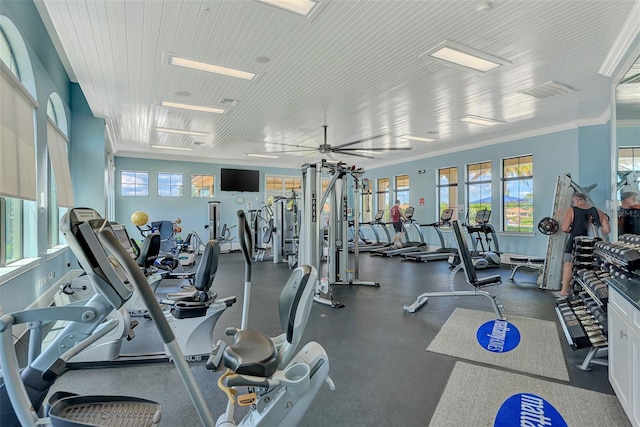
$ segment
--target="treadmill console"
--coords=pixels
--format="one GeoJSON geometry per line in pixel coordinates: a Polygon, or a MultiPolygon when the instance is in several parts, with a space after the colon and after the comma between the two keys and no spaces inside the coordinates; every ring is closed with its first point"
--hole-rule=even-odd
{"type": "Polygon", "coordinates": [[[405,217],[409,220],[411,220],[414,214],[415,209],[413,208],[415,207],[407,207],[404,212],[405,217]]]}
{"type": "Polygon", "coordinates": [[[483,225],[488,223],[490,219],[491,215],[491,211],[485,208],[486,209],[479,210],[476,214],[475,221],[476,225],[483,225]]]}
{"type": "Polygon", "coordinates": [[[129,282],[125,272],[115,257],[104,248],[98,238],[98,234],[106,230],[117,236],[109,222],[98,214],[95,210],[87,208],[73,208],[66,213],[61,220],[60,228],[83,269],[89,276],[96,290],[104,294],[115,309],[119,309],[133,294],[133,286],[129,282]]]}
{"type": "Polygon", "coordinates": [[[440,221],[443,223],[449,223],[451,220],[453,216],[454,210],[452,209],[444,209],[441,214],[440,221]]]}

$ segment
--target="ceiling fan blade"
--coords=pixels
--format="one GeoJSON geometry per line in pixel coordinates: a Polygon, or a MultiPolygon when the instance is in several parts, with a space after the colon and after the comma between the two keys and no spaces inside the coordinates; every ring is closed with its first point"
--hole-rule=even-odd
{"type": "Polygon", "coordinates": [[[376,139],[387,135],[385,134],[382,134],[371,137],[365,138],[358,140],[346,143],[332,147],[335,149],[338,149],[359,143],[367,141],[376,139]]]}
{"type": "Polygon", "coordinates": [[[305,148],[307,149],[289,150],[275,151],[269,153],[284,153],[303,152],[315,152],[318,150],[315,148],[305,148]]]}
{"type": "Polygon", "coordinates": [[[411,150],[414,148],[412,147],[394,147],[384,148],[378,147],[380,148],[350,148],[338,149],[334,149],[334,151],[342,152],[347,151],[357,151],[361,150],[368,151],[378,151],[385,152],[383,151],[411,150]]]}
{"type": "Polygon", "coordinates": [[[369,155],[358,153],[359,154],[348,152],[350,151],[336,150],[332,150],[332,153],[337,154],[341,154],[359,157],[371,159],[374,159],[375,157],[369,155]]]}
{"type": "Polygon", "coordinates": [[[272,145],[285,146],[299,148],[303,147],[305,146],[290,144],[282,143],[268,142],[270,143],[266,143],[266,145],[272,145]]]}

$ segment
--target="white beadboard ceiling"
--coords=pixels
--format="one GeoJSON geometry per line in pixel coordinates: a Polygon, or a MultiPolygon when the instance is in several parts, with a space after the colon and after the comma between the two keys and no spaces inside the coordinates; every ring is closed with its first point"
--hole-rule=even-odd
{"type": "Polygon", "coordinates": [[[456,150],[539,130],[608,117],[611,79],[598,73],[628,17],[638,8],[635,0],[551,1],[523,0],[468,1],[456,0],[334,0],[322,2],[319,12],[307,19],[254,0],[36,0],[36,5],[72,80],[79,83],[95,116],[105,119],[115,155],[237,164],[294,167],[326,157],[369,168],[456,150]],[[447,66],[420,55],[447,40],[508,60],[508,64],[482,75],[447,66]],[[168,65],[170,53],[258,74],[252,82],[168,65]],[[368,155],[374,159],[309,151],[323,144],[323,125],[328,125],[327,142],[331,147],[378,135],[382,137],[348,146],[352,148],[413,148],[368,155]],[[571,87],[575,92],[540,100],[519,92],[553,81],[571,87]],[[223,115],[162,107],[162,100],[228,109],[223,115]],[[462,123],[458,119],[468,114],[501,120],[506,123],[490,127],[462,123]],[[206,136],[175,135],[155,131],[156,126],[206,132],[206,136]],[[193,148],[192,152],[151,148],[151,144],[193,148]],[[406,134],[437,139],[433,142],[410,141],[400,137],[406,134]],[[246,154],[269,154],[278,159],[254,158],[246,154]],[[488,11],[479,12],[479,5],[491,5],[488,11]]]}

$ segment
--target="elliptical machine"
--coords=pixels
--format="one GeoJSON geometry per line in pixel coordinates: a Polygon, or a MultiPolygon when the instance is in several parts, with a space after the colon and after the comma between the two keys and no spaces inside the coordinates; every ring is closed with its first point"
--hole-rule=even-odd
{"type": "MultiPolygon", "coordinates": [[[[0,364],[4,377],[0,389],[0,426],[24,425],[81,426],[97,425],[92,421],[101,418],[106,406],[111,420],[118,420],[117,425],[142,425],[157,426],[162,418],[160,405],[156,402],[127,396],[79,396],[68,392],[52,403],[46,417],[42,418],[43,402],[51,386],[66,369],[66,361],[117,327],[115,320],[104,321],[110,312],[121,307],[130,298],[134,288],[141,293],[152,318],[204,426],[216,425],[199,388],[170,327],[143,274],[134,260],[120,244],[108,222],[91,209],[74,208],[63,217],[61,227],[70,246],[96,288],[96,294],[82,305],[40,308],[0,316],[0,364]],[[12,339],[12,325],[26,323],[31,331],[29,341],[29,364],[21,373],[12,339]],[[64,331],[44,351],[40,351],[42,328],[56,319],[70,321],[64,331]]],[[[230,402],[226,412],[218,420],[217,426],[236,425],[233,419],[234,402],[251,404],[251,408],[239,426],[288,426],[297,425],[314,398],[321,384],[327,382],[333,389],[333,383],[328,375],[329,365],[326,353],[318,343],[310,342],[294,355],[305,327],[312,304],[315,275],[315,268],[302,265],[293,271],[282,292],[279,301],[283,334],[273,339],[253,330],[234,331],[235,343],[225,351],[225,365],[230,369],[220,381],[227,389],[230,402]],[[237,387],[249,386],[255,394],[237,396],[237,387]]]]}
{"type": "Polygon", "coordinates": [[[280,321],[283,333],[273,338],[257,330],[247,329],[251,279],[252,248],[251,231],[243,211],[238,210],[239,241],[245,262],[245,287],[241,329],[227,328],[226,333],[234,337],[234,343],[226,348],[221,361],[228,370],[218,379],[218,387],[227,394],[228,401],[225,413],[219,416],[215,426],[291,426],[298,425],[322,384],[326,382],[333,391],[335,386],[329,375],[329,362],[325,351],[321,345],[315,342],[308,342],[296,355],[295,352],[302,337],[311,309],[317,276],[316,268],[308,265],[297,266],[292,272],[279,297],[280,321]],[[235,405],[252,407],[249,412],[237,425],[234,419],[235,405]],[[239,388],[248,387],[248,393],[240,394],[239,388]]]}

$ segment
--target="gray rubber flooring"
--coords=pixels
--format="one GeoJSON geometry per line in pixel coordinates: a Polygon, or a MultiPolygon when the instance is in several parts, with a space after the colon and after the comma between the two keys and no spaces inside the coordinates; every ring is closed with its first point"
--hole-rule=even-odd
{"type": "MultiPolygon", "coordinates": [[[[492,312],[488,299],[479,297],[433,298],[418,312],[412,314],[403,312],[403,306],[410,303],[422,292],[448,290],[449,264],[445,261],[423,263],[401,262],[399,258],[380,258],[362,254],[360,258],[360,279],[380,283],[380,287],[356,286],[333,286],[333,297],[345,306],[339,309],[314,303],[303,341],[318,341],[326,350],[330,358],[331,376],[337,388],[333,392],[323,386],[300,425],[309,426],[376,426],[385,425],[428,426],[453,370],[457,358],[425,350],[456,307],[492,312]]],[[[504,277],[498,296],[506,314],[555,321],[562,343],[570,379],[568,385],[613,395],[605,366],[594,366],[592,371],[585,372],[575,367],[584,359],[587,350],[574,351],[566,343],[554,311],[555,301],[551,292],[540,290],[535,283],[537,277],[518,272],[514,281],[508,279],[510,273],[507,268],[480,271],[478,275],[499,273],[504,277]]],[[[276,304],[279,293],[290,272],[286,264],[253,263],[253,282],[249,326],[273,336],[279,333],[276,304]]],[[[241,320],[244,265],[241,253],[222,254],[214,287],[220,296],[236,295],[239,301],[224,313],[216,325],[217,335],[223,339],[226,326],[238,326],[241,320]]],[[[137,346],[148,351],[156,345],[150,321],[141,320],[135,340],[125,346],[126,351],[135,352],[137,346]]],[[[203,391],[208,400],[213,400],[212,409],[216,418],[225,398],[212,382],[204,379],[209,373],[195,362],[194,370],[204,383],[203,391]]],[[[166,382],[162,393],[166,395],[184,394],[181,382],[166,382]]],[[[145,379],[136,378],[135,384],[127,384],[126,391],[145,390],[145,379]]],[[[85,370],[82,377],[98,392],[90,370],[85,370]]],[[[157,289],[159,294],[173,290],[177,284],[168,282],[157,289]]],[[[466,286],[462,271],[456,277],[456,287],[463,290],[466,286]]],[[[474,389],[470,384],[468,399],[474,399],[474,389]]],[[[182,423],[174,421],[171,425],[193,425],[193,421],[182,423]]],[[[162,368],[153,371],[161,376],[162,368]]],[[[459,410],[465,410],[463,400],[459,410]]]]}

